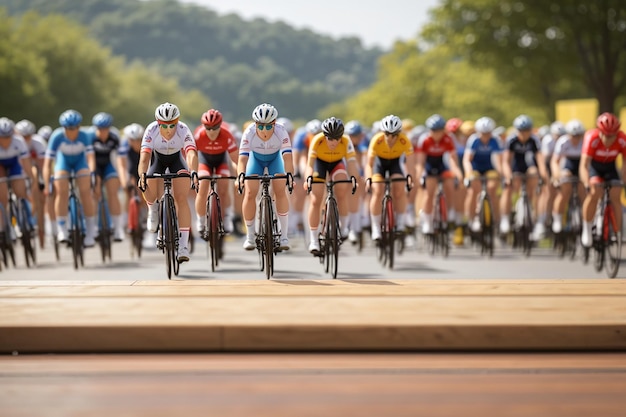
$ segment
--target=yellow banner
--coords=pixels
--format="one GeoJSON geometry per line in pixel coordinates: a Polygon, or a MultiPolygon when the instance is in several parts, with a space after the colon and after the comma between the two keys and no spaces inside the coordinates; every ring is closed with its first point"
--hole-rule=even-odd
{"type": "Polygon", "coordinates": [[[565,124],[572,119],[578,119],[582,122],[586,129],[590,129],[595,127],[595,123],[599,110],[599,105],[597,99],[576,99],[574,100],[561,100],[556,102],[556,120],[565,124]]]}

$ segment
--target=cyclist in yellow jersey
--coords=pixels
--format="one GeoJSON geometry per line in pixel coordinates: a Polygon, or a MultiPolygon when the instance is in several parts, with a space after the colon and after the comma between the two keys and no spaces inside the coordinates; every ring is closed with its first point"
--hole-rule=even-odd
{"type": "MultiPolygon", "coordinates": [[[[415,162],[412,143],[405,134],[401,132],[402,126],[401,119],[394,115],[389,115],[382,119],[380,124],[381,130],[372,138],[368,149],[367,162],[365,169],[366,178],[371,178],[372,197],[370,201],[371,225],[371,236],[374,241],[381,239],[381,205],[385,187],[382,181],[387,173],[390,178],[404,177],[408,174],[415,175],[415,162]],[[400,160],[403,154],[406,158],[404,169],[401,164],[400,160]]],[[[405,184],[401,182],[394,182],[391,191],[395,206],[397,231],[404,231],[407,203],[407,194],[404,188],[405,184]]]]}
{"type": "MultiPolygon", "coordinates": [[[[314,136],[309,147],[307,164],[305,172],[305,180],[311,175],[314,182],[324,182],[330,179],[335,181],[348,179],[348,175],[358,178],[359,174],[355,149],[349,137],[344,134],[344,125],[341,119],[330,117],[322,122],[322,131],[314,136]]],[[[318,228],[320,221],[320,210],[324,197],[325,187],[312,187],[308,215],[310,234],[309,252],[315,255],[319,254],[318,228]]],[[[350,186],[347,182],[335,185],[335,195],[338,205],[342,239],[348,236],[348,198],[350,186]]],[[[303,187],[307,187],[306,180],[303,187]]]]}

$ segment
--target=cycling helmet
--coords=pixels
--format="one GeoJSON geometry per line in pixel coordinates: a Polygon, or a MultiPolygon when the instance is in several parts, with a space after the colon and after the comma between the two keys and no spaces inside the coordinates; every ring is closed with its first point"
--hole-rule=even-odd
{"type": "Polygon", "coordinates": [[[144,133],[144,129],[143,126],[137,123],[132,123],[124,128],[123,132],[126,137],[131,140],[137,140],[142,139],[144,133]]]}
{"type": "Polygon", "coordinates": [[[349,135],[360,135],[363,131],[362,125],[357,121],[355,120],[351,120],[345,124],[345,133],[349,135]]]}
{"type": "Polygon", "coordinates": [[[325,136],[332,139],[338,139],[342,137],[344,133],[344,125],[342,120],[334,117],[331,117],[324,120],[322,124],[322,130],[325,136]]]}
{"type": "Polygon", "coordinates": [[[566,133],[572,136],[584,135],[584,134],[586,130],[583,124],[580,120],[576,119],[572,119],[565,125],[565,129],[566,133]]]}
{"type": "Polygon", "coordinates": [[[222,114],[218,110],[214,109],[210,109],[201,116],[201,123],[205,126],[209,127],[213,127],[220,126],[223,120],[222,114]]]}
{"type": "Polygon", "coordinates": [[[113,116],[108,113],[104,112],[100,112],[93,116],[92,120],[92,124],[98,128],[107,128],[112,126],[113,122],[113,116]]]}
{"type": "Polygon", "coordinates": [[[320,120],[316,119],[312,119],[305,125],[305,129],[309,134],[314,135],[315,135],[322,131],[322,123],[320,120]]]}
{"type": "Polygon", "coordinates": [[[59,118],[59,122],[62,127],[75,127],[79,126],[82,121],[82,116],[77,110],[69,109],[62,113],[59,118]]]}
{"type": "Polygon", "coordinates": [[[401,119],[397,116],[393,115],[388,115],[382,119],[380,127],[382,131],[386,133],[393,134],[399,133],[402,129],[402,123],[401,119]]]}
{"type": "Polygon", "coordinates": [[[414,120],[409,118],[404,118],[406,119],[402,119],[402,131],[404,132],[408,132],[414,128],[415,126],[415,122],[414,120]]]}
{"type": "Polygon", "coordinates": [[[502,137],[506,132],[506,128],[503,126],[498,126],[492,131],[492,135],[498,137],[502,137]]]}
{"type": "Polygon", "coordinates": [[[295,129],[293,123],[290,119],[283,117],[277,119],[277,123],[282,125],[283,126],[284,126],[288,133],[289,132],[293,132],[295,129]]]}
{"type": "Polygon", "coordinates": [[[15,124],[15,130],[19,134],[23,136],[29,136],[33,135],[36,131],[36,128],[34,124],[30,121],[26,119],[24,119],[15,124]]]}
{"type": "Polygon", "coordinates": [[[519,131],[524,131],[531,130],[533,126],[533,122],[531,118],[529,116],[522,114],[515,118],[513,122],[513,126],[519,131]]]}
{"type": "Polygon", "coordinates": [[[445,129],[449,132],[454,133],[456,133],[461,126],[463,122],[462,119],[461,119],[457,117],[453,117],[448,120],[445,125],[445,129]]]}
{"type": "Polygon", "coordinates": [[[434,114],[427,119],[426,120],[425,124],[428,129],[433,130],[441,130],[445,128],[446,126],[446,121],[442,116],[438,114],[434,114]]]}
{"type": "Polygon", "coordinates": [[[481,117],[475,122],[475,126],[474,127],[477,133],[490,133],[496,128],[496,124],[494,120],[489,117],[481,117]]]}
{"type": "Polygon", "coordinates": [[[257,123],[271,123],[275,121],[278,117],[278,112],[276,108],[272,105],[267,103],[264,103],[257,106],[254,110],[252,114],[253,120],[257,123]]]}
{"type": "Polygon", "coordinates": [[[598,116],[596,123],[597,127],[603,134],[608,135],[612,135],[617,134],[620,128],[621,124],[618,118],[614,114],[606,112],[598,116]]]}
{"type": "Polygon", "coordinates": [[[1,117],[3,118],[0,118],[0,137],[7,137],[12,136],[14,132],[15,124],[12,120],[5,117],[1,117]]]}
{"type": "Polygon", "coordinates": [[[47,141],[50,137],[52,133],[52,129],[50,126],[46,125],[40,127],[37,133],[40,136],[45,140],[47,141]]]}
{"type": "Polygon", "coordinates": [[[566,130],[565,125],[558,121],[554,121],[550,126],[550,133],[555,139],[567,133],[566,130]]]}
{"type": "Polygon", "coordinates": [[[156,120],[165,122],[169,122],[177,120],[180,116],[180,112],[179,108],[175,105],[167,102],[158,106],[155,111],[155,116],[156,120]]]}
{"type": "Polygon", "coordinates": [[[475,122],[471,120],[465,120],[461,125],[459,129],[460,132],[465,136],[469,136],[475,132],[475,122]]]}

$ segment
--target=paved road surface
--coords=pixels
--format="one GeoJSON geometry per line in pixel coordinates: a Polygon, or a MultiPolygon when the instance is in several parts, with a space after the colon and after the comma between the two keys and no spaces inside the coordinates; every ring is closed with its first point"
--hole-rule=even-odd
{"type": "MultiPolygon", "coordinates": [[[[597,273],[591,264],[583,265],[581,260],[559,259],[551,249],[545,247],[534,250],[530,259],[507,247],[498,247],[492,259],[480,256],[476,250],[468,245],[464,248],[452,248],[448,258],[443,258],[439,255],[433,257],[426,253],[418,241],[417,247],[408,249],[401,255],[396,257],[396,264],[393,270],[381,266],[376,259],[375,249],[370,244],[360,253],[347,242],[341,248],[338,279],[449,279],[453,278],[484,279],[562,278],[567,279],[590,278],[606,279],[604,271],[597,273]]],[[[127,241],[114,244],[113,262],[102,263],[98,247],[86,250],[85,267],[77,271],[73,269],[70,250],[66,247],[61,249],[61,261],[57,262],[50,247],[40,252],[37,269],[26,269],[22,253],[18,251],[18,268],[4,268],[0,273],[0,279],[19,280],[114,280],[118,279],[157,280],[167,280],[164,255],[153,248],[145,250],[141,259],[131,259],[127,241]]],[[[205,242],[198,240],[191,261],[181,265],[179,279],[193,280],[212,279],[264,279],[264,273],[260,272],[257,251],[243,251],[241,238],[229,237],[224,260],[215,272],[210,272],[210,265],[205,242]]],[[[306,252],[304,239],[292,239],[292,249],[277,256],[274,279],[297,279],[316,280],[331,279],[330,275],[325,273],[319,261],[306,252]]],[[[617,278],[626,277],[626,268],[621,268],[617,278]]]]}

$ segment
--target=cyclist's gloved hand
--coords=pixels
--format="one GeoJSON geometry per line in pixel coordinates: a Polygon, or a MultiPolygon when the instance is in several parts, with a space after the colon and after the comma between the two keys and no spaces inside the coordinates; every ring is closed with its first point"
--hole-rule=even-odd
{"type": "Polygon", "coordinates": [[[469,188],[470,186],[470,182],[471,182],[469,178],[465,178],[463,182],[463,183],[465,187],[465,188],[469,188]]]}
{"type": "Polygon", "coordinates": [[[421,176],[420,179],[420,186],[423,188],[425,188],[426,181],[426,177],[425,176],[421,176]]]}
{"type": "Polygon", "coordinates": [[[287,187],[290,193],[293,191],[294,183],[293,175],[289,172],[287,174],[287,187]]]}
{"type": "Polygon", "coordinates": [[[244,183],[245,179],[245,173],[241,172],[242,173],[239,173],[235,182],[235,184],[237,188],[239,194],[242,194],[243,192],[244,183]]]}
{"type": "Polygon", "coordinates": [[[191,188],[195,190],[198,190],[199,188],[199,180],[198,175],[196,171],[192,171],[191,174],[191,188]]]}
{"type": "Polygon", "coordinates": [[[138,181],[138,188],[144,193],[147,187],[146,173],[142,173],[138,181]]]}

